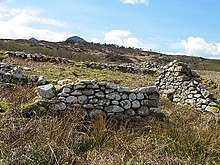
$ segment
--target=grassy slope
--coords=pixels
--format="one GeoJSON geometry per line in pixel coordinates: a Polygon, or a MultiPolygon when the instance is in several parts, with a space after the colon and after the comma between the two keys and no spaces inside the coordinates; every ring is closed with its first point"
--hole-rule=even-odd
{"type": "Polygon", "coordinates": [[[23,51],[27,53],[41,53],[49,56],[64,57],[76,61],[84,61],[107,62],[111,62],[111,60],[115,61],[120,63],[126,61],[126,58],[131,59],[135,62],[142,61],[156,61],[165,64],[175,59],[186,63],[196,70],[203,70],[216,71],[220,72],[220,60],[208,59],[197,57],[188,56],[180,55],[175,56],[173,55],[167,55],[159,53],[153,52],[141,51],[136,49],[124,48],[112,45],[107,46],[98,44],[92,44],[88,43],[86,44],[80,43],[83,45],[71,43],[56,43],[46,42],[42,41],[35,43],[25,40],[0,40],[0,50],[23,51]],[[107,54],[111,56],[116,55],[115,59],[110,59],[106,58],[107,54]],[[120,60],[120,57],[123,57],[122,60],[120,60]],[[78,49],[82,51],[77,52],[78,49]],[[118,55],[118,60],[117,58],[118,55]]]}
{"type": "MultiPolygon", "coordinates": [[[[162,121],[158,120],[154,120],[147,122],[142,121],[137,122],[127,119],[123,119],[119,121],[101,119],[88,122],[84,120],[84,116],[77,110],[73,113],[62,114],[62,116],[49,117],[49,116],[40,117],[36,116],[30,119],[22,117],[19,106],[22,104],[29,103],[34,99],[35,95],[34,88],[30,86],[16,86],[12,88],[0,88],[0,102],[14,103],[10,110],[15,118],[7,119],[0,118],[0,160],[5,164],[104,164],[203,164],[219,164],[220,144],[220,126],[218,122],[218,117],[210,114],[205,114],[197,112],[191,107],[182,107],[172,103],[164,99],[161,100],[161,108],[167,117],[162,121]]],[[[50,63],[42,63],[9,58],[5,58],[3,62],[15,63],[32,69],[31,74],[44,75],[50,80],[61,78],[66,78],[77,79],[69,71],[79,74],[79,78],[86,79],[96,78],[135,88],[154,84],[155,77],[147,75],[140,75],[127,73],[93,70],[87,68],[83,68],[78,65],[68,64],[63,64],[57,65],[50,63]]],[[[213,72],[201,71],[204,79],[210,79],[217,82],[220,82],[219,72],[213,72]]],[[[215,93],[219,95],[220,91],[218,87],[215,93]]]]}

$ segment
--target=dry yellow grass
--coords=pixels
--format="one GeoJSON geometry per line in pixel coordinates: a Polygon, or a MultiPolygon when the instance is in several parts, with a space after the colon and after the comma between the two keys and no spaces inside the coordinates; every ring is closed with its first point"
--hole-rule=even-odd
{"type": "MultiPolygon", "coordinates": [[[[162,111],[166,116],[163,120],[159,119],[153,119],[149,121],[135,121],[125,118],[118,121],[114,118],[108,119],[101,118],[97,120],[88,121],[80,109],[70,112],[65,112],[58,115],[51,116],[47,115],[41,116],[35,115],[30,118],[25,118],[22,113],[19,105],[31,102],[35,95],[34,89],[30,86],[16,86],[13,88],[5,88],[0,90],[1,101],[13,103],[10,110],[16,113],[11,113],[11,118],[0,117],[0,164],[55,164],[75,164],[79,165],[94,164],[107,164],[128,165],[139,164],[143,165],[148,164],[168,164],[211,164],[215,165],[220,164],[220,124],[218,115],[198,112],[191,107],[183,107],[170,102],[165,99],[161,99],[161,107],[162,111]]],[[[76,77],[67,74],[70,71],[74,71],[80,74],[81,78],[98,78],[128,86],[134,88],[147,85],[152,84],[155,78],[147,75],[141,75],[106,71],[90,70],[72,65],[57,65],[50,63],[41,63],[8,58],[3,61],[15,63],[31,68],[34,74],[44,74],[51,80],[59,74],[63,74],[62,78],[69,78],[76,79],[76,77]]],[[[204,71],[204,76],[208,79],[211,74],[204,71]]],[[[219,77],[218,73],[212,72],[213,76],[219,77]]],[[[219,89],[216,93],[219,94],[219,89]]]]}

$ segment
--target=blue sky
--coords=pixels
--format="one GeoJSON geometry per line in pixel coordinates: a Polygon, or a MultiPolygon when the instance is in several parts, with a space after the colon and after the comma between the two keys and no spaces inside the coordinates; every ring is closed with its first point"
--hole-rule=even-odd
{"type": "Polygon", "coordinates": [[[220,22],[218,18],[220,15],[220,0],[0,0],[0,38],[22,38],[27,39],[34,37],[40,40],[57,41],[62,41],[71,36],[77,35],[89,41],[104,43],[111,43],[128,47],[138,47],[147,50],[151,50],[165,53],[176,54],[185,54],[213,58],[220,58],[220,22]]]}

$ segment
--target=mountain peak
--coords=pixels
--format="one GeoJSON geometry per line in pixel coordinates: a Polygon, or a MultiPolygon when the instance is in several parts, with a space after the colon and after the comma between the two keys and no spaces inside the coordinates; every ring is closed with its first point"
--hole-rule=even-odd
{"type": "Polygon", "coordinates": [[[76,36],[71,36],[73,37],[69,37],[69,38],[65,40],[67,41],[80,42],[86,42],[83,38],[76,36]]]}
{"type": "Polygon", "coordinates": [[[36,38],[32,37],[28,40],[31,41],[38,41],[36,38]]]}

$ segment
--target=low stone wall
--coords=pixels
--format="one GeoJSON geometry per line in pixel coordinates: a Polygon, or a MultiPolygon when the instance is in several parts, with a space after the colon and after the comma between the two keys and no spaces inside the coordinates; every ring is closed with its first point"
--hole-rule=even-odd
{"type": "MultiPolygon", "coordinates": [[[[132,73],[133,73],[154,74],[159,72],[163,66],[158,63],[154,62],[147,62],[135,63],[119,64],[121,65],[115,64],[89,62],[84,62],[81,64],[85,67],[94,69],[98,69],[100,70],[105,69],[113,71],[127,72],[132,73]]],[[[8,51],[5,52],[6,55],[18,58],[25,59],[29,59],[34,61],[45,62],[64,63],[71,63],[71,61],[66,58],[55,57],[51,57],[40,54],[28,54],[24,52],[8,51]]]]}
{"type": "Polygon", "coordinates": [[[150,63],[146,62],[138,63],[131,63],[116,65],[118,64],[108,64],[100,63],[90,62],[88,63],[83,63],[84,66],[89,68],[103,70],[101,69],[105,69],[113,71],[127,72],[132,73],[137,73],[150,74],[154,74],[158,72],[162,67],[161,65],[155,62],[150,63]]]}
{"type": "Polygon", "coordinates": [[[62,63],[69,63],[69,60],[66,58],[55,57],[51,57],[40,54],[29,54],[22,52],[6,51],[5,53],[6,55],[18,58],[24,59],[28,59],[41,62],[47,62],[62,63]]]}
{"type": "Polygon", "coordinates": [[[20,83],[27,82],[28,79],[27,76],[24,75],[24,69],[14,64],[12,64],[0,63],[0,84],[7,83],[20,83]]]}
{"type": "Polygon", "coordinates": [[[55,88],[56,86],[49,84],[42,86],[38,86],[37,91],[40,99],[35,102],[47,111],[54,112],[68,110],[73,111],[79,107],[85,110],[91,118],[92,117],[100,115],[108,116],[114,114],[121,114],[138,117],[147,117],[156,114],[160,114],[159,101],[159,94],[157,90],[156,86],[143,87],[138,89],[131,90],[127,87],[120,86],[102,81],[94,80],[80,80],[64,85],[59,89],[55,88]]]}
{"type": "Polygon", "coordinates": [[[26,72],[28,72],[32,70],[29,68],[23,68],[15,64],[1,63],[0,64],[0,84],[24,84],[33,83],[37,85],[44,85],[48,83],[45,77],[43,76],[39,76],[39,77],[35,75],[28,76],[27,77],[26,72]]]}
{"type": "Polygon", "coordinates": [[[198,74],[185,64],[180,62],[174,61],[165,66],[164,67],[156,81],[156,87],[157,85],[159,91],[163,96],[167,97],[172,101],[176,102],[179,104],[188,105],[192,105],[198,109],[204,111],[219,111],[219,104],[210,91],[208,91],[202,83],[200,76],[198,74]]]}

